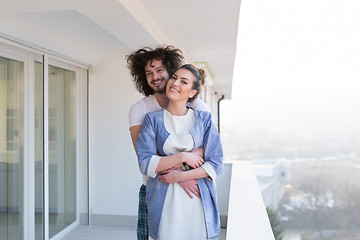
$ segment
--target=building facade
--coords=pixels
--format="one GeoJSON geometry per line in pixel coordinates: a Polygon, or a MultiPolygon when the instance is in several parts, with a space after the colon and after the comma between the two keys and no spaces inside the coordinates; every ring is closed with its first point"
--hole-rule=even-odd
{"type": "Polygon", "coordinates": [[[183,50],[186,61],[204,67],[209,74],[209,81],[201,97],[211,108],[215,123],[218,119],[218,100],[231,97],[232,75],[235,57],[237,30],[240,1],[230,1],[226,4],[210,3],[206,1],[184,1],[179,5],[165,1],[95,1],[31,1],[18,0],[14,1],[3,1],[0,11],[0,240],[59,239],[79,224],[90,224],[134,226],[137,218],[138,191],[141,184],[141,176],[138,169],[136,156],[131,143],[128,127],[128,113],[130,106],[142,97],[135,89],[126,66],[126,54],[145,46],[155,47],[162,44],[170,44],[183,50]],[[197,11],[201,5],[202,12],[197,11]]]}

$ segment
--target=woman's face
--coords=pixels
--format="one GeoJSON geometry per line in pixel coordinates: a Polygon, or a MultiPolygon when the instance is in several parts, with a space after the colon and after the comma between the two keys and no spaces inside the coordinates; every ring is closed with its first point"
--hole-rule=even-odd
{"type": "Polygon", "coordinates": [[[168,82],[167,85],[166,90],[166,94],[169,99],[175,101],[180,101],[187,100],[192,97],[196,94],[196,90],[192,90],[193,84],[195,80],[195,76],[189,71],[185,69],[178,69],[171,77],[168,82]]]}

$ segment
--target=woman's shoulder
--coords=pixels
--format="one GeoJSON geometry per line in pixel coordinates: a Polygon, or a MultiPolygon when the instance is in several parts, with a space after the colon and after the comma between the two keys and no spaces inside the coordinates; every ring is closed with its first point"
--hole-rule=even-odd
{"type": "Polygon", "coordinates": [[[202,118],[206,118],[204,119],[210,118],[212,117],[210,112],[205,110],[203,110],[193,109],[196,115],[201,117],[202,118]]]}
{"type": "Polygon", "coordinates": [[[202,122],[202,124],[206,125],[206,126],[212,123],[212,116],[210,112],[201,110],[193,109],[195,113],[196,119],[199,123],[202,122]]]}

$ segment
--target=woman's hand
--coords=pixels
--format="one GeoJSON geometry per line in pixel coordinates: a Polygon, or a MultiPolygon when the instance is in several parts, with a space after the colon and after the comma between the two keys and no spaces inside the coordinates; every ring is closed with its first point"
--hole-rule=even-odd
{"type": "Polygon", "coordinates": [[[189,166],[193,168],[197,168],[201,166],[204,162],[203,158],[197,154],[192,152],[181,152],[183,161],[184,162],[189,165],[189,166]]]}
{"type": "Polygon", "coordinates": [[[204,148],[199,148],[190,152],[193,153],[194,153],[198,155],[203,158],[204,154],[204,148]]]}

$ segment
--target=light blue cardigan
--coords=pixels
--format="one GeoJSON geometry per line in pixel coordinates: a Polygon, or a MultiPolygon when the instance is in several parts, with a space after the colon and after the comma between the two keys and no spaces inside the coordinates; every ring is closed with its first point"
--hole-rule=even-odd
{"type": "MultiPolygon", "coordinates": [[[[137,151],[140,170],[143,175],[147,175],[149,163],[153,155],[158,155],[165,156],[163,149],[164,144],[166,140],[170,135],[165,128],[164,123],[164,109],[149,113],[146,116],[137,140],[137,151]]],[[[195,110],[196,121],[190,132],[194,140],[194,149],[204,148],[204,160],[211,164],[217,175],[221,174],[223,167],[222,163],[223,157],[223,151],[218,132],[212,121],[211,116],[209,112],[195,110]]],[[[168,185],[163,183],[156,177],[154,178],[150,177],[147,183],[146,192],[146,199],[148,210],[148,218],[149,232],[150,236],[156,240],[158,239],[161,215],[168,185]]],[[[220,221],[217,203],[216,190],[216,186],[214,182],[207,178],[197,179],[202,201],[204,209],[207,234],[208,239],[216,237],[220,232],[220,221]]]]}

